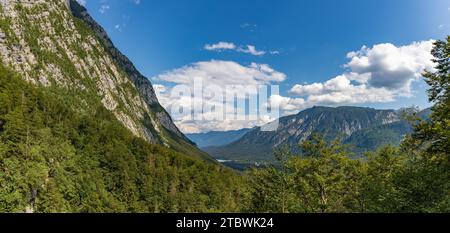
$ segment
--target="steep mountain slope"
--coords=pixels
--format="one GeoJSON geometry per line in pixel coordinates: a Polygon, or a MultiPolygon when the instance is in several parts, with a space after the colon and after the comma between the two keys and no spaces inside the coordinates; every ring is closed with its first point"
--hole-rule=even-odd
{"type": "Polygon", "coordinates": [[[260,128],[256,128],[247,133],[239,140],[223,147],[207,148],[207,151],[216,158],[245,161],[268,161],[273,160],[272,154],[274,148],[285,144],[293,148],[300,142],[309,138],[311,134],[316,133],[324,135],[326,139],[331,140],[338,138],[342,140],[346,139],[356,132],[375,127],[390,124],[399,121],[399,118],[394,110],[377,110],[369,108],[347,107],[340,107],[336,108],[326,107],[315,107],[303,111],[296,115],[280,118],[280,124],[277,131],[271,132],[265,132],[260,130],[260,128]]]}
{"type": "MultiPolygon", "coordinates": [[[[388,124],[381,125],[370,128],[357,131],[343,141],[345,144],[350,145],[355,153],[359,154],[363,154],[364,152],[373,151],[377,149],[382,146],[389,144],[389,145],[398,146],[402,141],[407,134],[411,134],[413,131],[413,127],[411,123],[407,121],[402,119],[402,120],[388,124]]],[[[417,112],[416,117],[422,120],[428,120],[432,112],[430,108],[417,112]]],[[[402,109],[396,114],[402,115],[402,109]]]]}
{"type": "Polygon", "coordinates": [[[381,146],[389,144],[389,145],[398,146],[406,135],[413,132],[413,128],[411,124],[405,121],[401,121],[383,125],[381,125],[370,128],[357,131],[343,141],[346,144],[351,146],[354,152],[360,155],[368,151],[374,151],[381,146]]]}
{"type": "Polygon", "coordinates": [[[52,86],[63,87],[74,93],[78,93],[78,98],[71,104],[74,109],[87,112],[92,111],[90,102],[101,101],[106,109],[110,110],[121,123],[135,135],[153,143],[162,144],[186,154],[210,160],[209,156],[200,150],[178,130],[167,113],[159,104],[151,84],[148,79],[141,75],[127,58],[115,48],[105,32],[89,15],[83,7],[73,0],[51,0],[47,1],[39,0],[32,1],[24,0],[3,0],[0,6],[0,55],[1,63],[17,72],[26,80],[36,85],[48,87],[52,86]]]}
{"type": "Polygon", "coordinates": [[[128,58],[121,53],[114,45],[102,27],[95,22],[84,7],[81,6],[74,0],[69,1],[71,11],[74,16],[84,21],[96,34],[106,48],[106,50],[131,79],[141,95],[150,110],[156,114],[156,117],[161,125],[166,129],[177,136],[187,141],[189,140],[182,134],[173,122],[170,116],[159,103],[150,81],[139,72],[128,58]]]}
{"type": "Polygon", "coordinates": [[[244,135],[252,129],[239,129],[241,130],[223,131],[225,132],[218,131],[214,131],[206,133],[189,134],[185,135],[191,140],[197,144],[200,148],[203,148],[217,146],[222,146],[233,142],[238,140],[244,135]]]}
{"type": "Polygon", "coordinates": [[[160,145],[152,144],[134,135],[99,101],[89,101],[92,111],[81,113],[70,104],[78,101],[78,94],[65,88],[37,86],[25,81],[17,74],[0,65],[0,213],[25,212],[159,212],[234,212],[240,210],[241,196],[246,186],[240,176],[221,166],[181,154],[160,145]]]}

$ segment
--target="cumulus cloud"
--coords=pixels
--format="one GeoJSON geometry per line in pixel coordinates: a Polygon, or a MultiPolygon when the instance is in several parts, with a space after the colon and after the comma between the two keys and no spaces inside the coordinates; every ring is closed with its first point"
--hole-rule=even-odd
{"type": "Polygon", "coordinates": [[[303,85],[295,85],[290,91],[291,94],[302,97],[306,99],[305,107],[316,105],[336,105],[386,102],[394,101],[398,97],[410,97],[412,94],[412,83],[420,79],[422,73],[425,69],[434,70],[434,64],[432,60],[431,50],[433,45],[433,40],[428,41],[415,42],[409,45],[397,47],[389,43],[376,45],[371,48],[364,46],[358,51],[348,53],[347,58],[351,60],[343,66],[348,70],[346,72],[336,77],[322,83],[315,83],[303,85]]]}
{"type": "Polygon", "coordinates": [[[244,66],[238,63],[231,61],[212,60],[210,61],[206,61],[194,63],[177,69],[172,70],[157,76],[153,79],[179,84],[192,84],[195,78],[201,78],[205,84],[215,84],[220,86],[231,85],[249,85],[268,84],[272,82],[281,82],[286,79],[286,75],[275,70],[266,64],[262,64],[252,63],[248,66],[244,66]]]}
{"type": "Polygon", "coordinates": [[[251,95],[257,100],[258,86],[274,84],[284,81],[286,79],[286,75],[265,64],[252,63],[246,66],[240,64],[232,61],[211,60],[195,63],[176,69],[167,72],[152,78],[155,83],[154,88],[162,105],[170,112],[176,124],[184,133],[201,132],[216,130],[231,130],[252,127],[270,122],[277,119],[270,114],[262,115],[257,112],[253,112],[257,107],[256,100],[250,108],[250,103],[246,102],[251,95]],[[198,92],[193,98],[193,93],[199,91],[194,89],[194,83],[198,84],[199,79],[201,82],[201,91],[203,95],[198,96],[198,92]],[[233,94],[232,98],[238,100],[235,102],[227,102],[226,90],[230,90],[233,94]],[[191,109],[190,113],[184,113],[176,112],[180,109],[191,109]],[[183,95],[178,95],[179,92],[183,92],[183,95]],[[188,90],[181,88],[180,87],[188,88],[188,90]]]}
{"type": "Polygon", "coordinates": [[[399,89],[407,94],[410,90],[410,86],[411,82],[420,78],[424,69],[433,69],[434,65],[432,61],[433,58],[431,52],[433,45],[433,40],[417,42],[415,42],[409,45],[397,47],[392,44],[380,44],[376,45],[372,48],[363,47],[360,51],[348,53],[347,57],[352,60],[345,66],[352,71],[360,75],[370,74],[371,76],[367,81],[368,84],[374,87],[382,87],[393,90],[394,89],[399,89]]]}
{"type": "Polygon", "coordinates": [[[273,104],[279,107],[282,112],[281,115],[290,115],[298,113],[299,109],[301,109],[305,108],[306,101],[302,98],[294,98],[286,97],[279,95],[271,95],[269,101],[269,103],[273,104]]]}
{"type": "MultiPolygon", "coordinates": [[[[425,69],[433,71],[435,66],[431,52],[433,40],[416,42],[403,46],[397,46],[388,43],[375,45],[371,47],[364,46],[359,50],[347,54],[348,61],[344,66],[344,73],[325,81],[308,84],[298,84],[292,87],[289,92],[292,96],[284,96],[273,91],[268,98],[267,106],[277,106],[281,110],[280,115],[286,115],[295,114],[304,109],[317,105],[334,106],[389,102],[394,101],[401,97],[408,97],[413,95],[412,84],[421,79],[421,74],[425,69]]],[[[273,115],[267,114],[258,116],[257,120],[216,119],[214,113],[208,112],[204,115],[207,119],[199,119],[195,117],[202,113],[202,109],[213,108],[226,114],[233,113],[239,118],[252,118],[254,113],[244,106],[225,103],[222,99],[212,98],[215,90],[206,91],[204,96],[172,96],[177,85],[192,86],[196,79],[202,80],[204,86],[214,85],[220,89],[226,86],[231,86],[236,94],[236,99],[243,99],[242,93],[252,94],[252,86],[277,84],[286,80],[286,75],[265,64],[252,63],[248,65],[244,65],[231,61],[211,60],[192,64],[166,72],[153,78],[154,82],[158,84],[154,86],[161,103],[169,110],[192,107],[192,113],[178,115],[173,118],[182,131],[187,133],[217,130],[229,130],[252,127],[264,124],[274,120],[273,115]]],[[[223,44],[210,45],[211,49],[239,49],[233,44],[222,43],[223,44]]]]}

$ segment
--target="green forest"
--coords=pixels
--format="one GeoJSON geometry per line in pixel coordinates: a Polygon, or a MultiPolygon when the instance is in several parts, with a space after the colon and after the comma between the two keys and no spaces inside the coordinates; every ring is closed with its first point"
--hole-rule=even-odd
{"type": "Polygon", "coordinates": [[[0,212],[150,212],[154,213],[191,212],[323,213],[329,212],[450,212],[450,37],[445,41],[436,41],[433,53],[437,67],[437,72],[423,72],[429,87],[429,99],[434,105],[430,120],[419,120],[412,114],[408,119],[415,124],[414,133],[406,137],[399,147],[387,146],[366,154],[365,158],[351,159],[353,153],[339,141],[329,143],[318,134],[299,145],[301,153],[294,155],[289,148],[279,148],[274,155],[282,166],[254,169],[241,173],[218,164],[189,157],[159,145],[152,145],[132,135],[100,102],[93,98],[87,109],[74,111],[80,102],[76,95],[64,89],[55,87],[41,87],[28,83],[6,68],[0,66],[0,212]]]}
{"type": "Polygon", "coordinates": [[[100,102],[95,106],[91,106],[92,111],[81,114],[72,110],[71,103],[76,102],[70,94],[60,89],[50,89],[31,85],[4,68],[0,68],[0,75],[0,212],[21,212],[32,209],[36,212],[223,212],[237,212],[245,191],[240,181],[242,178],[230,170],[212,163],[190,158],[158,145],[152,145],[143,140],[132,135],[100,102]]]}

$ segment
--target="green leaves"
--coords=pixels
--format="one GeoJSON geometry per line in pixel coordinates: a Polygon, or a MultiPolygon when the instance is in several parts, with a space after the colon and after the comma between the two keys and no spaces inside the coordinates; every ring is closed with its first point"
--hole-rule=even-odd
{"type": "Polygon", "coordinates": [[[357,160],[352,160],[347,157],[349,153],[344,146],[337,142],[330,144],[326,143],[325,139],[315,134],[311,140],[304,142],[301,146],[302,156],[290,156],[291,150],[279,150],[276,155],[280,158],[289,158],[280,160],[282,163],[282,169],[271,168],[253,171],[250,175],[252,179],[252,195],[251,210],[261,212],[343,212],[358,211],[357,201],[359,197],[356,190],[358,182],[361,178],[362,163],[357,160]]]}
{"type": "Polygon", "coordinates": [[[436,41],[435,46],[432,52],[435,58],[436,68],[436,72],[426,71],[423,74],[430,87],[428,91],[429,95],[429,100],[435,104],[432,110],[431,120],[418,125],[414,136],[415,142],[421,146],[425,146],[428,151],[432,153],[439,153],[447,157],[447,161],[449,164],[450,158],[448,151],[450,151],[450,36],[448,36],[446,41],[436,41]]]}
{"type": "MultiPolygon", "coordinates": [[[[449,191],[448,186],[448,170],[444,170],[433,161],[426,159],[422,156],[415,157],[406,153],[404,149],[388,146],[374,152],[368,153],[365,160],[350,159],[345,147],[337,142],[330,144],[324,143],[324,139],[319,136],[315,136],[309,141],[304,142],[301,146],[303,154],[296,156],[291,156],[283,163],[281,169],[274,168],[258,169],[254,170],[248,174],[251,186],[250,192],[251,196],[248,210],[252,212],[305,212],[309,213],[340,212],[380,212],[384,213],[397,212],[433,212],[448,208],[449,191]]],[[[279,151],[278,157],[285,157],[286,155],[281,155],[279,151]]]]}

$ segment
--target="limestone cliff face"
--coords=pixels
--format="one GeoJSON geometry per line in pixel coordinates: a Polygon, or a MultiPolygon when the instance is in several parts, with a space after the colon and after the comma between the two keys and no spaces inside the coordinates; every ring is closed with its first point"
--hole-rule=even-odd
{"type": "Polygon", "coordinates": [[[82,111],[90,107],[86,98],[98,98],[108,110],[114,113],[118,120],[134,134],[151,142],[164,144],[170,147],[190,146],[189,151],[195,151],[193,144],[178,130],[165,110],[160,105],[150,82],[147,78],[140,74],[131,62],[120,51],[116,49],[104,30],[90,17],[85,8],[73,0],[0,0],[0,60],[4,66],[9,67],[21,74],[23,78],[37,85],[50,86],[56,86],[69,89],[80,96],[81,104],[75,107],[82,111]]]}
{"type": "Polygon", "coordinates": [[[68,0],[68,5],[73,15],[82,20],[92,29],[103,44],[108,52],[117,63],[128,75],[138,90],[148,107],[156,113],[156,117],[161,124],[168,130],[178,136],[186,140],[188,140],[178,129],[173,122],[170,116],[159,103],[150,81],[139,72],[128,58],[121,53],[114,45],[103,28],[90,16],[85,8],[81,6],[74,0],[68,0]]]}

